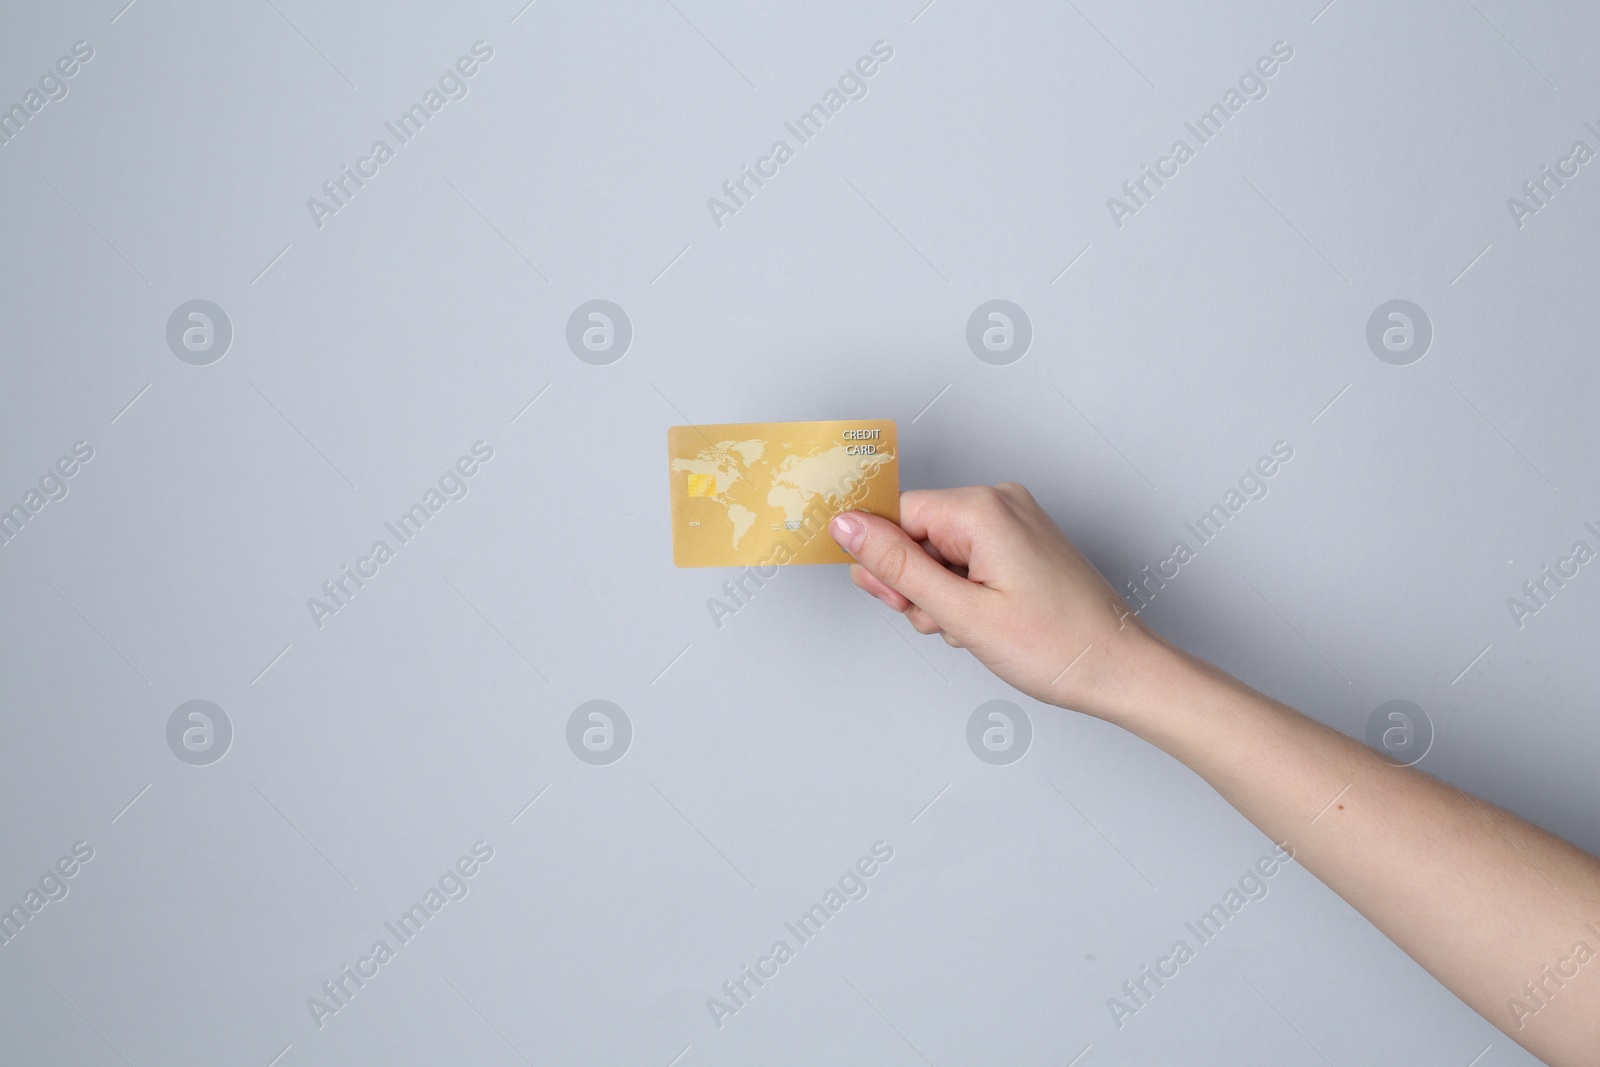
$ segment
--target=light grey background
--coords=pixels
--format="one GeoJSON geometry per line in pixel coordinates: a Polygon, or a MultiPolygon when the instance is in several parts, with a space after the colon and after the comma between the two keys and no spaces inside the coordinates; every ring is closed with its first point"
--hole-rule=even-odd
{"type": "Polygon", "coordinates": [[[1107,725],[1033,703],[851,589],[841,567],[788,568],[718,630],[706,606],[729,573],[672,568],[663,442],[675,422],[896,418],[905,487],[1022,481],[1121,588],[1279,440],[1295,455],[1153,602],[1145,617],[1170,638],[1355,737],[1386,700],[1415,701],[1437,731],[1422,767],[1599,850],[1595,650],[1600,582],[1591,564],[1519,628],[1506,602],[1597,522],[1595,400],[1600,162],[1591,162],[1520,228],[1505,201],[1600,126],[1600,28],[1589,5],[1479,1],[1178,4],[717,4],[701,0],[412,6],[99,1],[5,7],[0,17],[0,105],[11,106],[80,39],[95,55],[1,152],[0,506],[10,507],[80,439],[95,455],[0,553],[1,905],[16,903],[77,840],[95,855],[0,953],[0,1062],[105,1064],[588,1063],[1483,1064],[1533,1062],[1301,869],[1288,869],[1120,1030],[1106,1004],[1271,846],[1186,769],[1107,725]],[[880,839],[895,857],[720,1030],[705,1004],[880,839]],[[479,839],[495,854],[420,934],[319,1028],[307,1004],[479,839]],[[480,439],[494,458],[320,630],[305,606],[480,439]],[[338,213],[315,225],[306,204],[480,39],[494,56],[338,213]],[[1107,203],[1280,40],[1294,58],[1135,215],[1115,225],[1107,203]],[[894,57],[720,229],[705,204],[881,40],[894,57]],[[624,307],[635,335],[623,359],[593,367],[566,348],[567,316],[591,298],[624,307]],[[994,767],[967,749],[967,717],[993,698],[1021,704],[1035,734],[1024,759],[994,767]],[[197,297],[224,308],[235,336],[220,362],[192,367],[166,346],[168,315],[197,297]],[[1391,298],[1422,306],[1435,336],[1420,362],[1392,367],[1366,346],[1367,317],[1391,298]],[[1022,306],[1035,336],[1022,360],[995,367],[967,349],[967,316],[991,298],[1022,306]],[[194,698],[223,707],[235,732],[224,759],[193,767],[167,748],[168,716],[194,698]],[[623,707],[634,731],[623,759],[596,767],[567,748],[568,715],[594,698],[623,707]]]}

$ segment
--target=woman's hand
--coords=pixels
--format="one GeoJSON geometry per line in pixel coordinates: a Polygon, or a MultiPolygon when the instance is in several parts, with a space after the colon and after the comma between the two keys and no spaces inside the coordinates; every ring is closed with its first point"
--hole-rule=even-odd
{"type": "Polygon", "coordinates": [[[851,580],[906,615],[915,629],[967,648],[1000,678],[1036,699],[1104,718],[1137,734],[1183,762],[1465,1002],[1553,1067],[1596,1067],[1600,1060],[1600,971],[1576,970],[1600,938],[1600,858],[1414,768],[1395,766],[1364,745],[1262,695],[1214,667],[1167,644],[1143,625],[1021,485],[902,493],[901,524],[851,511],[834,518],[831,533],[856,559],[851,580]]]}
{"type": "Polygon", "coordinates": [[[923,634],[941,633],[949,644],[966,648],[1005,682],[1038,700],[1115,721],[1135,695],[1151,653],[1164,647],[1060,530],[1024,487],[1015,483],[902,493],[900,525],[862,512],[844,512],[831,523],[830,534],[860,562],[850,565],[851,581],[904,615],[923,634]]]}

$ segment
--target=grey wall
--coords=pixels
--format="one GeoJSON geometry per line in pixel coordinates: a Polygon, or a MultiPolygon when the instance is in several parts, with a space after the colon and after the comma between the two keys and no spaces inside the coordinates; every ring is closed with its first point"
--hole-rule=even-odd
{"type": "Polygon", "coordinates": [[[675,422],[896,418],[906,487],[1023,481],[1120,588],[1188,542],[1195,551],[1145,609],[1165,635],[1356,737],[1387,701],[1409,700],[1424,767],[1597,850],[1596,563],[1523,613],[1507,602],[1581,540],[1600,549],[1594,423],[1600,162],[1574,162],[1575,141],[1600,151],[1600,28],[1585,3],[1022,4],[718,5],[707,1],[350,6],[99,1],[8,6],[0,17],[0,104],[24,107],[1,151],[0,503],[28,517],[0,550],[1,904],[39,905],[0,950],[0,1061],[23,1064],[671,1063],[1507,1064],[1532,1062],[1299,867],[1278,871],[1207,945],[1185,931],[1272,847],[1188,771],[1110,726],[1031,702],[850,588],[840,567],[787,569],[717,629],[706,604],[729,574],[671,567],[663,431],[675,422]],[[623,308],[633,335],[597,365],[568,349],[568,317],[595,298],[623,308]],[[1185,529],[1280,441],[1294,452],[1204,547],[1185,529]],[[785,129],[878,42],[893,52],[806,144],[785,129]],[[966,342],[969,316],[995,298],[1023,309],[1032,343],[979,358],[966,342]],[[997,765],[968,746],[969,718],[990,700],[1010,700],[1032,729],[997,765]],[[478,442],[491,454],[412,541],[385,532],[478,442]],[[386,129],[480,40],[493,51],[405,144],[386,129]],[[1291,53],[1205,144],[1186,129],[1278,43],[1291,53]],[[810,941],[785,930],[879,842],[883,861],[810,941]],[[1107,1002],[1182,938],[1195,956],[1119,1027],[1107,1002]],[[383,538],[395,553],[338,611],[315,620],[306,602],[383,538]],[[579,759],[568,720],[591,699],[623,709],[606,765],[579,759]],[[707,1002],[784,939],[794,953],[736,1012],[715,1020],[707,1002]],[[730,215],[706,203],[781,138],[794,153],[730,215]],[[393,153],[342,205],[307,206],[381,138],[393,153]],[[1194,154],[1134,202],[1120,191],[1181,139],[1194,154]],[[1410,301],[1411,343],[1368,343],[1394,299],[1410,301]],[[26,95],[81,40],[94,54],[32,100],[26,95]],[[339,1005],[322,991],[346,965],[377,971],[339,1005]],[[1566,158],[1577,173],[1533,202],[1521,187],[1566,158]],[[191,300],[207,300],[213,335],[181,342],[191,300]],[[404,943],[385,926],[419,902],[431,917],[404,943]]]}

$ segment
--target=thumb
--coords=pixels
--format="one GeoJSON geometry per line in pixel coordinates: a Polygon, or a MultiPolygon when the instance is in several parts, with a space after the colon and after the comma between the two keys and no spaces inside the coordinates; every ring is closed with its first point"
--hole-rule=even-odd
{"type": "Polygon", "coordinates": [[[958,613],[970,594],[969,583],[934,560],[896,524],[882,517],[863,512],[849,511],[837,515],[830,524],[829,534],[871,574],[937,619],[948,618],[958,613]]]}

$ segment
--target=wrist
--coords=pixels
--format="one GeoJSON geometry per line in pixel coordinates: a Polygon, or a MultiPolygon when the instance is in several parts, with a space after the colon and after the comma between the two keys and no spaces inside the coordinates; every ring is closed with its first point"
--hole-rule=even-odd
{"type": "Polygon", "coordinates": [[[1136,633],[1111,655],[1112,669],[1108,671],[1102,699],[1098,701],[1097,717],[1147,738],[1166,730],[1183,712],[1181,706],[1204,689],[1214,687],[1221,678],[1216,669],[1170,644],[1141,623],[1136,633]]]}

